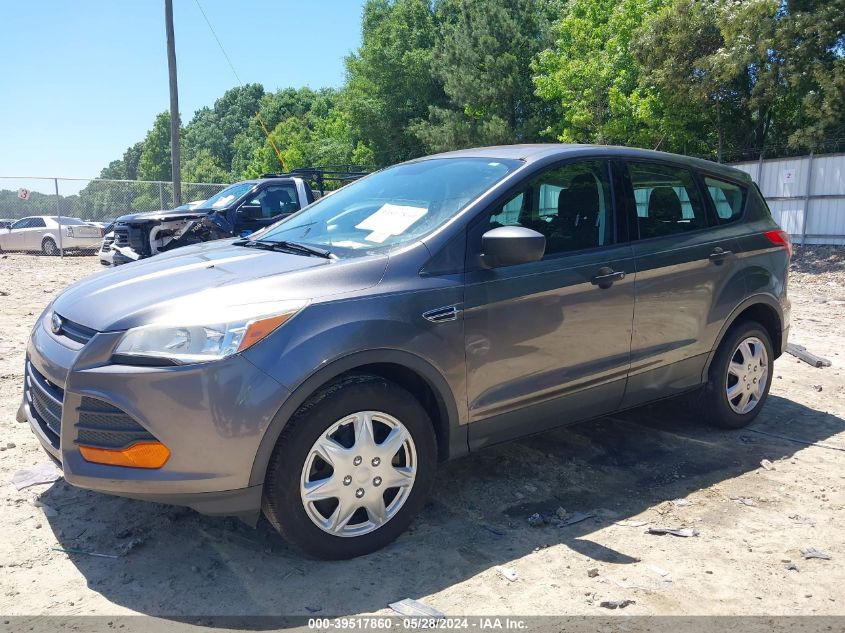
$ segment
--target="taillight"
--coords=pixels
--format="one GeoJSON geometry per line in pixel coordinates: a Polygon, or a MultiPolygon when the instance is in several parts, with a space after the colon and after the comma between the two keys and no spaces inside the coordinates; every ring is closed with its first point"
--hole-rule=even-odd
{"type": "Polygon", "coordinates": [[[783,230],[774,230],[765,232],[765,235],[772,244],[786,247],[789,259],[791,259],[793,254],[793,247],[788,233],[783,230]]]}

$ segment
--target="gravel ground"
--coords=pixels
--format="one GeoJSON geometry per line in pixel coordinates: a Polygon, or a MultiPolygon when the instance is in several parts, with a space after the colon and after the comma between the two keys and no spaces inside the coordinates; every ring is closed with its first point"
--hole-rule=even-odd
{"type": "Polygon", "coordinates": [[[0,424],[4,430],[0,466],[4,508],[0,515],[0,614],[151,614],[169,617],[223,614],[297,614],[321,616],[384,612],[388,603],[410,596],[452,615],[608,614],[601,601],[631,599],[624,614],[845,614],[845,540],[842,532],[845,468],[845,249],[807,247],[798,251],[792,273],[793,328],[790,340],[832,360],[832,367],[817,370],[787,355],[775,362],[775,381],[767,406],[752,427],[739,432],[718,432],[695,423],[682,402],[650,407],[489,449],[441,467],[433,499],[409,532],[383,551],[354,561],[326,563],[307,559],[287,546],[263,520],[255,530],[230,519],[204,517],[189,510],[112,497],[71,487],[62,481],[18,491],[9,482],[16,471],[46,462],[46,456],[25,424],[17,424],[25,340],[38,312],[66,285],[100,269],[95,257],[53,258],[0,254],[0,424]],[[593,516],[565,527],[528,524],[532,513],[553,517],[571,518],[580,511],[593,516]],[[694,527],[700,535],[689,538],[646,534],[648,526],[694,527]],[[831,560],[803,559],[801,550],[810,546],[828,553],[831,560]],[[514,569],[519,579],[510,583],[493,569],[500,564],[514,569]],[[69,548],[118,556],[112,559],[55,550],[69,548]]]}

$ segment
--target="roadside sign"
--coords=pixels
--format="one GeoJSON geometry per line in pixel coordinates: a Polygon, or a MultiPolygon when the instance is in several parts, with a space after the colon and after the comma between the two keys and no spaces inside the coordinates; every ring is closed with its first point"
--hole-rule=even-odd
{"type": "Polygon", "coordinates": [[[24,201],[29,199],[30,195],[30,191],[29,190],[24,188],[20,188],[17,193],[19,199],[24,200],[24,201]]]}

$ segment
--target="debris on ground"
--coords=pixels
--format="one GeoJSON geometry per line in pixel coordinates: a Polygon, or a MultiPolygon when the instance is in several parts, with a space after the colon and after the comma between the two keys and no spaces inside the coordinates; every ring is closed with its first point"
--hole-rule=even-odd
{"type": "Polygon", "coordinates": [[[655,565],[650,565],[649,564],[648,569],[662,577],[668,576],[670,572],[659,567],[655,565]]]}
{"type": "Polygon", "coordinates": [[[814,367],[819,368],[831,366],[831,361],[825,358],[818,356],[807,351],[806,347],[800,345],[789,343],[786,348],[787,353],[801,360],[814,367]]]}
{"type": "Polygon", "coordinates": [[[602,601],[599,606],[604,608],[611,609],[622,609],[630,605],[635,604],[635,601],[630,599],[621,599],[623,600],[606,601],[602,601]]]}
{"type": "Polygon", "coordinates": [[[801,554],[804,559],[812,559],[831,560],[831,556],[828,554],[817,549],[813,547],[801,549],[801,554]]]}
{"type": "Polygon", "coordinates": [[[692,502],[686,499],[678,498],[680,499],[675,499],[671,501],[671,504],[676,507],[681,507],[688,506],[692,505],[692,502]]]}
{"type": "Polygon", "coordinates": [[[35,507],[40,509],[46,518],[50,518],[58,516],[58,511],[54,508],[42,502],[38,498],[34,498],[30,500],[30,504],[35,507]]]}
{"type": "Polygon", "coordinates": [[[305,605],[305,609],[311,613],[316,613],[323,610],[321,606],[311,606],[305,605]]]}
{"type": "Polygon", "coordinates": [[[505,535],[505,532],[485,524],[481,524],[481,528],[487,531],[496,536],[500,536],[500,537],[505,535]]]}
{"type": "Polygon", "coordinates": [[[50,460],[32,468],[20,470],[13,475],[12,482],[17,490],[21,490],[39,484],[53,483],[62,477],[62,472],[56,464],[50,460]]]}
{"type": "Polygon", "coordinates": [[[800,571],[796,564],[794,562],[790,561],[785,561],[785,568],[786,570],[799,572],[800,571]]]}
{"type": "MultiPolygon", "coordinates": [[[[830,444],[822,442],[816,442],[797,438],[777,433],[769,432],[756,429],[749,429],[749,431],[763,435],[801,444],[809,446],[813,446],[833,450],[845,452],[845,447],[830,444]]],[[[762,460],[761,465],[767,467],[762,463],[766,461],[769,465],[766,470],[775,470],[774,468],[768,460],[762,460]]]]}
{"type": "Polygon", "coordinates": [[[122,545],[119,549],[121,556],[124,556],[133,550],[143,545],[146,541],[142,538],[133,538],[122,545]]]}
{"type": "Polygon", "coordinates": [[[595,516],[594,512],[575,512],[560,522],[560,527],[569,526],[578,523],[595,516]]]}
{"type": "Polygon", "coordinates": [[[812,387],[818,392],[822,392],[823,390],[823,386],[820,384],[816,384],[812,387]]]}
{"type": "Polygon", "coordinates": [[[623,520],[622,521],[618,521],[614,524],[621,526],[626,527],[642,527],[648,524],[648,521],[634,520],[623,520]]]}
{"type": "Polygon", "coordinates": [[[528,517],[528,522],[531,527],[540,527],[544,526],[546,522],[543,516],[539,513],[535,513],[528,517]]]}
{"type": "Polygon", "coordinates": [[[444,613],[430,606],[416,600],[407,598],[387,605],[394,611],[402,615],[409,616],[421,616],[439,618],[446,618],[444,613]]]}
{"type": "Polygon", "coordinates": [[[770,471],[775,469],[771,461],[767,459],[763,459],[760,463],[761,467],[762,467],[766,470],[770,471]]]}
{"type": "Polygon", "coordinates": [[[591,568],[587,570],[587,573],[588,577],[593,578],[598,576],[599,574],[599,569],[597,568],[591,568]]]}
{"type": "Polygon", "coordinates": [[[510,582],[514,582],[518,579],[518,575],[516,571],[510,568],[503,566],[495,566],[494,569],[495,571],[510,582]]]}
{"type": "Polygon", "coordinates": [[[106,554],[98,553],[90,551],[74,548],[52,548],[53,550],[69,554],[80,554],[95,557],[114,559],[118,559],[120,557],[118,555],[106,554]]]}
{"type": "Polygon", "coordinates": [[[742,505],[753,507],[757,506],[757,502],[754,499],[745,497],[731,497],[730,499],[742,505]]]}
{"type": "Polygon", "coordinates": [[[698,529],[692,528],[678,528],[656,527],[650,527],[647,531],[648,534],[661,535],[670,534],[675,536],[684,537],[694,537],[699,535],[698,529]]]}

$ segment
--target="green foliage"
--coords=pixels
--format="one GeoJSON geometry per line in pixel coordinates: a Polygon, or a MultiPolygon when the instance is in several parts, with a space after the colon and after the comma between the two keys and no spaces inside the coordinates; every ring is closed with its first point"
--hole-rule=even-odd
{"type": "Polygon", "coordinates": [[[413,131],[413,125],[427,118],[429,107],[444,103],[443,81],[431,71],[438,31],[433,8],[429,0],[369,0],[364,7],[362,27],[362,45],[357,52],[346,59],[347,79],[345,104],[348,111],[350,129],[355,146],[362,142],[371,148],[377,164],[386,165],[418,156],[424,153],[423,143],[413,131]]]}
{"type": "Polygon", "coordinates": [[[170,115],[167,111],[157,115],[152,129],[147,134],[143,142],[138,167],[138,179],[143,180],[167,180],[171,179],[170,134],[170,115]]]}
{"type": "Polygon", "coordinates": [[[442,25],[442,36],[436,45],[431,68],[432,74],[442,82],[447,99],[442,105],[430,103],[428,120],[411,126],[417,136],[429,151],[440,151],[471,146],[526,142],[537,140],[547,109],[533,91],[530,62],[547,43],[549,4],[536,0],[442,0],[437,6],[437,17],[442,25]]]}
{"type": "MultiPolygon", "coordinates": [[[[383,166],[431,152],[480,145],[553,140],[639,146],[724,159],[746,158],[758,152],[807,151],[825,140],[845,138],[845,0],[367,0],[362,10],[362,45],[345,60],[347,79],[342,89],[286,88],[270,93],[257,83],[230,89],[210,107],[199,109],[182,130],[183,181],[227,182],[289,168],[350,163],[383,166]],[[257,111],[284,160],[283,167],[256,116],[257,111]]],[[[169,115],[159,113],[146,137],[101,171],[101,178],[170,181],[169,115]]],[[[104,211],[154,204],[158,192],[138,189],[119,196],[90,184],[79,196],[104,211]]]]}
{"type": "Polygon", "coordinates": [[[534,65],[537,95],[556,106],[560,117],[546,129],[547,133],[564,142],[578,142],[656,146],[665,132],[660,117],[661,108],[652,92],[640,85],[640,70],[630,45],[632,39],[648,16],[654,14],[667,0],[571,0],[565,7],[563,15],[553,26],[554,46],[540,53],[534,65]]]}

